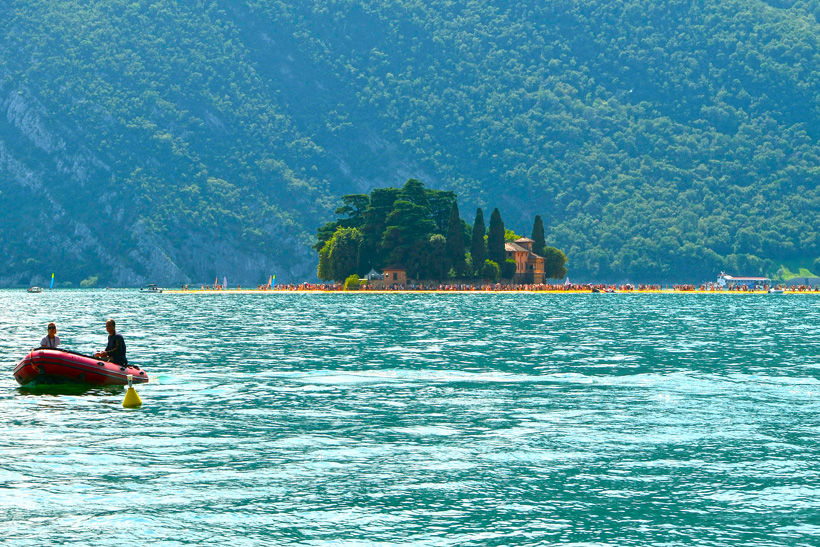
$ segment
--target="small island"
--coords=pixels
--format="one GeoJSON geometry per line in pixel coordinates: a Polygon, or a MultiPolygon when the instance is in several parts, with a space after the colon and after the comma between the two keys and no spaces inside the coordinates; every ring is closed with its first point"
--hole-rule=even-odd
{"type": "Polygon", "coordinates": [[[335,210],[341,218],[319,227],[314,248],[319,254],[318,275],[321,280],[342,283],[348,288],[357,288],[361,283],[376,289],[395,289],[410,285],[421,286],[493,284],[514,285],[543,285],[547,279],[563,279],[567,274],[567,257],[561,250],[547,245],[541,216],[534,217],[531,238],[523,237],[506,228],[498,208],[493,209],[486,229],[482,208],[478,208],[473,223],[469,224],[460,217],[457,198],[453,192],[428,189],[419,180],[410,178],[401,188],[378,188],[368,194],[352,194],[341,197],[344,205],[335,210]]]}

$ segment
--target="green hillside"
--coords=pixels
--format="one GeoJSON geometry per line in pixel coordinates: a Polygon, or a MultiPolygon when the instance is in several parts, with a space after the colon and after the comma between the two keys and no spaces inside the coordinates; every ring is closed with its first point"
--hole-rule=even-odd
{"type": "Polygon", "coordinates": [[[535,214],[543,217],[548,244],[566,251],[573,279],[670,281],[711,279],[720,269],[747,275],[775,272],[783,262],[811,267],[820,255],[818,173],[820,166],[820,1],[564,1],[476,2],[372,0],[285,3],[265,0],[209,2],[56,0],[0,3],[0,254],[0,286],[43,282],[52,271],[73,284],[97,275],[101,284],[176,283],[212,280],[217,275],[250,285],[273,274],[283,281],[314,278],[317,258],[311,249],[317,227],[332,219],[340,197],[418,178],[431,188],[456,192],[462,212],[499,206],[510,229],[527,234],[535,214]]]}

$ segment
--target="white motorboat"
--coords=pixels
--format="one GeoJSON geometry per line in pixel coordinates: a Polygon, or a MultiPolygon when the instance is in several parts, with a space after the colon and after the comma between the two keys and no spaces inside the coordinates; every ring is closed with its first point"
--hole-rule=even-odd
{"type": "Polygon", "coordinates": [[[157,287],[157,285],[153,284],[149,284],[145,287],[139,289],[141,293],[161,293],[163,292],[161,288],[157,287]]]}

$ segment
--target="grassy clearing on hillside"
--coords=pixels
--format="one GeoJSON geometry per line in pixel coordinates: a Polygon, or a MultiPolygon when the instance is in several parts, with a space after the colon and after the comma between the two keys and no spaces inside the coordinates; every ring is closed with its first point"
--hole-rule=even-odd
{"type": "Polygon", "coordinates": [[[794,278],[801,277],[815,278],[819,277],[806,268],[792,265],[792,267],[797,267],[797,273],[793,272],[785,265],[781,265],[781,267],[773,277],[774,280],[784,281],[788,281],[794,278]]]}

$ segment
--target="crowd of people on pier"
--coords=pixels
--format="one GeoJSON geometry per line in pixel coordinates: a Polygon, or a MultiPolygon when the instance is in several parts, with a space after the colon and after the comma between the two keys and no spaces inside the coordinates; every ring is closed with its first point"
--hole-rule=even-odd
{"type": "Polygon", "coordinates": [[[793,285],[795,286],[785,287],[785,290],[792,292],[820,292],[820,285],[793,285]]]}
{"type": "MultiPolygon", "coordinates": [[[[716,283],[663,285],[657,284],[640,284],[636,285],[629,283],[619,284],[567,283],[545,284],[461,283],[451,283],[445,284],[428,282],[401,284],[363,284],[356,290],[362,292],[393,291],[448,292],[480,292],[484,291],[505,292],[596,292],[600,293],[625,292],[753,292],[767,291],[771,288],[788,292],[820,292],[820,285],[798,285],[788,287],[784,285],[751,287],[744,285],[725,287],[716,283]]],[[[323,291],[327,292],[344,291],[344,286],[340,283],[311,283],[305,282],[299,284],[257,285],[256,291],[323,291]]],[[[221,285],[216,285],[202,285],[200,290],[207,291],[227,290],[221,285]]],[[[184,285],[181,290],[188,291],[188,285],[184,285]]],[[[235,290],[243,290],[238,285],[235,290]]]]}

